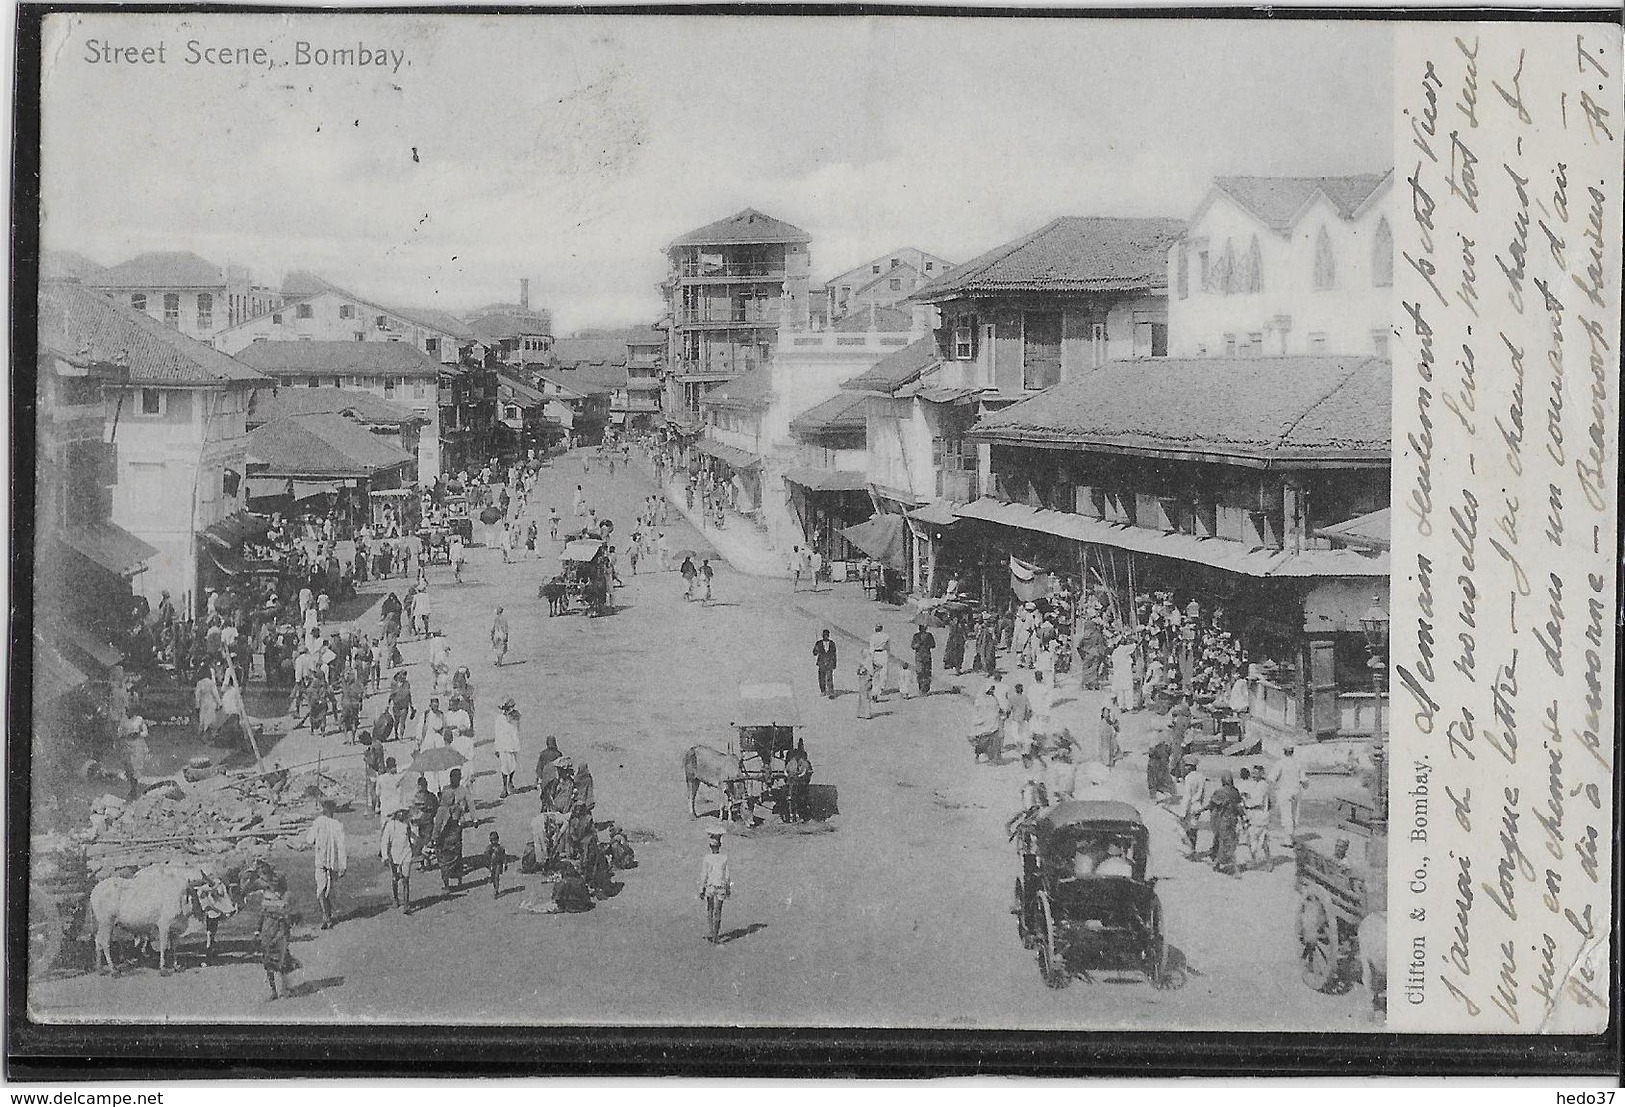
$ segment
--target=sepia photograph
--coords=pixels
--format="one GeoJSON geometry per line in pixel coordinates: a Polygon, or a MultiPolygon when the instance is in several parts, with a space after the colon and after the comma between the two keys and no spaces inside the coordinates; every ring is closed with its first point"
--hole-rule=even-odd
{"type": "Polygon", "coordinates": [[[26,1009],[32,1023],[1373,1032],[1446,948],[1403,947],[1388,985],[1390,792],[1430,795],[1390,716],[1390,654],[1407,635],[1391,611],[1396,371],[1416,335],[1395,283],[1417,278],[1411,139],[1463,125],[1396,110],[1396,23],[1326,20],[97,11],[45,15],[40,67],[37,346],[13,375],[33,384],[33,486],[28,813],[26,1009]]]}

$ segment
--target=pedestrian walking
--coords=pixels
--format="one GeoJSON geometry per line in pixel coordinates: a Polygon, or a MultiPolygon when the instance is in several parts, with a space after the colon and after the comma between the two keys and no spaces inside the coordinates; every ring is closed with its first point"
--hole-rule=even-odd
{"type": "Polygon", "coordinates": [[[831,631],[826,628],[819,639],[814,642],[812,653],[818,675],[819,692],[832,700],[836,695],[834,677],[838,662],[838,653],[836,644],[831,637],[831,631]]]}
{"type": "Polygon", "coordinates": [[[406,737],[406,727],[409,719],[416,716],[416,711],[412,701],[412,692],[405,670],[398,670],[394,676],[389,695],[389,710],[393,718],[393,734],[400,739],[406,737]]]}
{"type": "Polygon", "coordinates": [[[709,558],[704,558],[699,570],[700,578],[704,587],[704,601],[708,603],[713,599],[713,581],[715,573],[709,558]]]}
{"type": "Polygon", "coordinates": [[[521,714],[512,696],[503,701],[494,717],[494,748],[498,758],[502,798],[518,791],[515,779],[521,745],[520,728],[521,714]]]}
{"type": "Polygon", "coordinates": [[[1275,806],[1279,814],[1283,834],[1288,848],[1295,841],[1303,794],[1307,786],[1302,764],[1295,756],[1295,746],[1287,745],[1283,748],[1281,760],[1276,763],[1270,777],[1274,793],[1275,806]]]}
{"type": "Polygon", "coordinates": [[[494,664],[499,667],[503,665],[509,644],[509,625],[503,608],[500,604],[496,608],[490,633],[490,638],[495,657],[494,664]]]}
{"type": "Polygon", "coordinates": [[[993,765],[1002,764],[1003,731],[1005,708],[998,694],[996,679],[991,678],[974,700],[971,730],[969,741],[973,749],[973,764],[980,758],[993,765]]]}
{"type": "Polygon", "coordinates": [[[872,699],[878,702],[884,697],[886,681],[888,677],[891,663],[890,639],[881,625],[877,625],[869,641],[869,665],[871,673],[872,689],[871,693],[872,699]]]}
{"type": "Polygon", "coordinates": [[[1214,841],[1212,856],[1214,870],[1232,876],[1236,871],[1236,853],[1239,840],[1239,829],[1244,807],[1242,796],[1235,786],[1234,774],[1226,769],[1221,775],[1221,782],[1208,801],[1214,841]]]}
{"type": "Polygon", "coordinates": [[[496,830],[489,832],[488,844],[485,853],[485,864],[488,870],[494,899],[500,897],[501,878],[506,867],[507,855],[496,830]]]}
{"type": "Polygon", "coordinates": [[[669,542],[663,531],[656,534],[656,546],[657,563],[659,571],[664,572],[670,569],[670,560],[671,552],[669,542]]]}
{"type": "Polygon", "coordinates": [[[685,556],[679,571],[684,581],[684,600],[692,600],[695,581],[698,575],[698,571],[694,565],[691,557],[685,556]]]}
{"type": "Polygon", "coordinates": [[[330,797],[321,801],[322,814],[315,819],[307,832],[305,840],[313,849],[313,860],[317,900],[323,919],[321,929],[331,929],[335,924],[334,904],[338,882],[347,871],[347,850],[344,827],[334,816],[336,804],[330,797]]]}
{"type": "Polygon", "coordinates": [[[405,914],[410,915],[413,909],[410,891],[410,877],[414,853],[408,826],[408,808],[399,805],[398,796],[388,800],[386,805],[393,808],[381,832],[380,855],[390,875],[393,906],[403,908],[405,914]]]}
{"type": "Polygon", "coordinates": [[[261,950],[262,962],[270,992],[268,1002],[290,995],[288,975],[297,966],[290,949],[291,933],[291,921],[288,915],[285,880],[279,876],[261,894],[261,913],[255,936],[261,950]]]}
{"type": "Polygon", "coordinates": [[[858,697],[857,717],[861,720],[869,720],[872,716],[872,675],[867,658],[859,661],[857,669],[858,697]]]}
{"type": "Polygon", "coordinates": [[[995,625],[991,620],[984,617],[977,625],[975,652],[976,656],[975,668],[991,677],[996,674],[997,635],[995,625]]]}
{"type": "Polygon", "coordinates": [[[720,825],[708,831],[709,853],[703,858],[700,876],[699,897],[706,902],[709,929],[708,940],[713,946],[721,943],[721,927],[724,902],[733,893],[728,866],[728,856],[722,852],[722,841],[725,831],[720,825]]]}
{"type": "Polygon", "coordinates": [[[920,697],[928,697],[931,692],[933,673],[933,651],[937,642],[925,626],[921,624],[911,638],[910,644],[914,654],[914,663],[916,682],[920,697]]]}
{"type": "Polygon", "coordinates": [[[1187,756],[1182,767],[1184,776],[1181,782],[1178,804],[1178,812],[1188,847],[1187,858],[1193,860],[1198,858],[1197,848],[1201,815],[1205,812],[1208,802],[1208,782],[1206,777],[1198,771],[1196,758],[1187,756]]]}
{"type": "Polygon", "coordinates": [[[460,535],[454,533],[450,541],[449,554],[453,570],[454,583],[462,583],[462,574],[466,559],[466,550],[460,535]]]}
{"type": "Polygon", "coordinates": [[[800,581],[805,568],[805,560],[799,546],[794,546],[789,559],[788,569],[792,578],[792,591],[799,591],[800,581]]]}

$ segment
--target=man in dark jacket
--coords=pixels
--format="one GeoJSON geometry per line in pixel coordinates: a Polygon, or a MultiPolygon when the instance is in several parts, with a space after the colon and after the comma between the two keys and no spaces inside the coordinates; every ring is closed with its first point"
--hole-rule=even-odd
{"type": "Polygon", "coordinates": [[[930,695],[932,680],[933,656],[936,640],[922,624],[910,639],[914,654],[914,666],[918,690],[922,697],[930,695]]]}
{"type": "Polygon", "coordinates": [[[819,689],[821,693],[830,698],[835,698],[834,675],[837,665],[837,647],[832,639],[830,630],[824,629],[821,638],[816,641],[812,649],[813,657],[817,668],[819,689]]]}

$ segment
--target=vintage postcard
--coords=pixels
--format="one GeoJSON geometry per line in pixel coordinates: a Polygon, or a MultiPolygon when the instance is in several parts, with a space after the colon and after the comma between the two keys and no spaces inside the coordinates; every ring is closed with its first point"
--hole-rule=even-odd
{"type": "Polygon", "coordinates": [[[957,16],[143,12],[38,11],[38,279],[12,374],[32,392],[32,607],[15,698],[31,770],[26,855],[28,964],[13,967],[31,1023],[575,1026],[1591,1034],[1608,1025],[1613,983],[1622,97],[1619,23],[957,16]]]}

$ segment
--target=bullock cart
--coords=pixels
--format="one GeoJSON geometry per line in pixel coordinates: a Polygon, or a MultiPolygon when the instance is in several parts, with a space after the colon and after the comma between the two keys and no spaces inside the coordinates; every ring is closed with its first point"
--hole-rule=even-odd
{"type": "Polygon", "coordinates": [[[741,683],[731,714],[731,732],[725,752],[709,746],[693,746],[684,757],[685,776],[690,798],[691,815],[698,816],[698,793],[701,783],[715,788],[719,794],[718,817],[748,825],[776,810],[785,822],[805,815],[811,762],[797,733],[802,724],[789,682],[741,683]]]}
{"type": "Polygon", "coordinates": [[[1294,843],[1298,905],[1296,924],[1302,979],[1307,986],[1328,994],[1345,992],[1362,976],[1372,988],[1374,1006],[1379,1003],[1372,962],[1385,959],[1385,950],[1361,949],[1360,935],[1372,932],[1361,925],[1368,917],[1386,912],[1387,884],[1387,830],[1385,813],[1356,799],[1339,799],[1341,813],[1334,836],[1299,836],[1294,843]]]}

